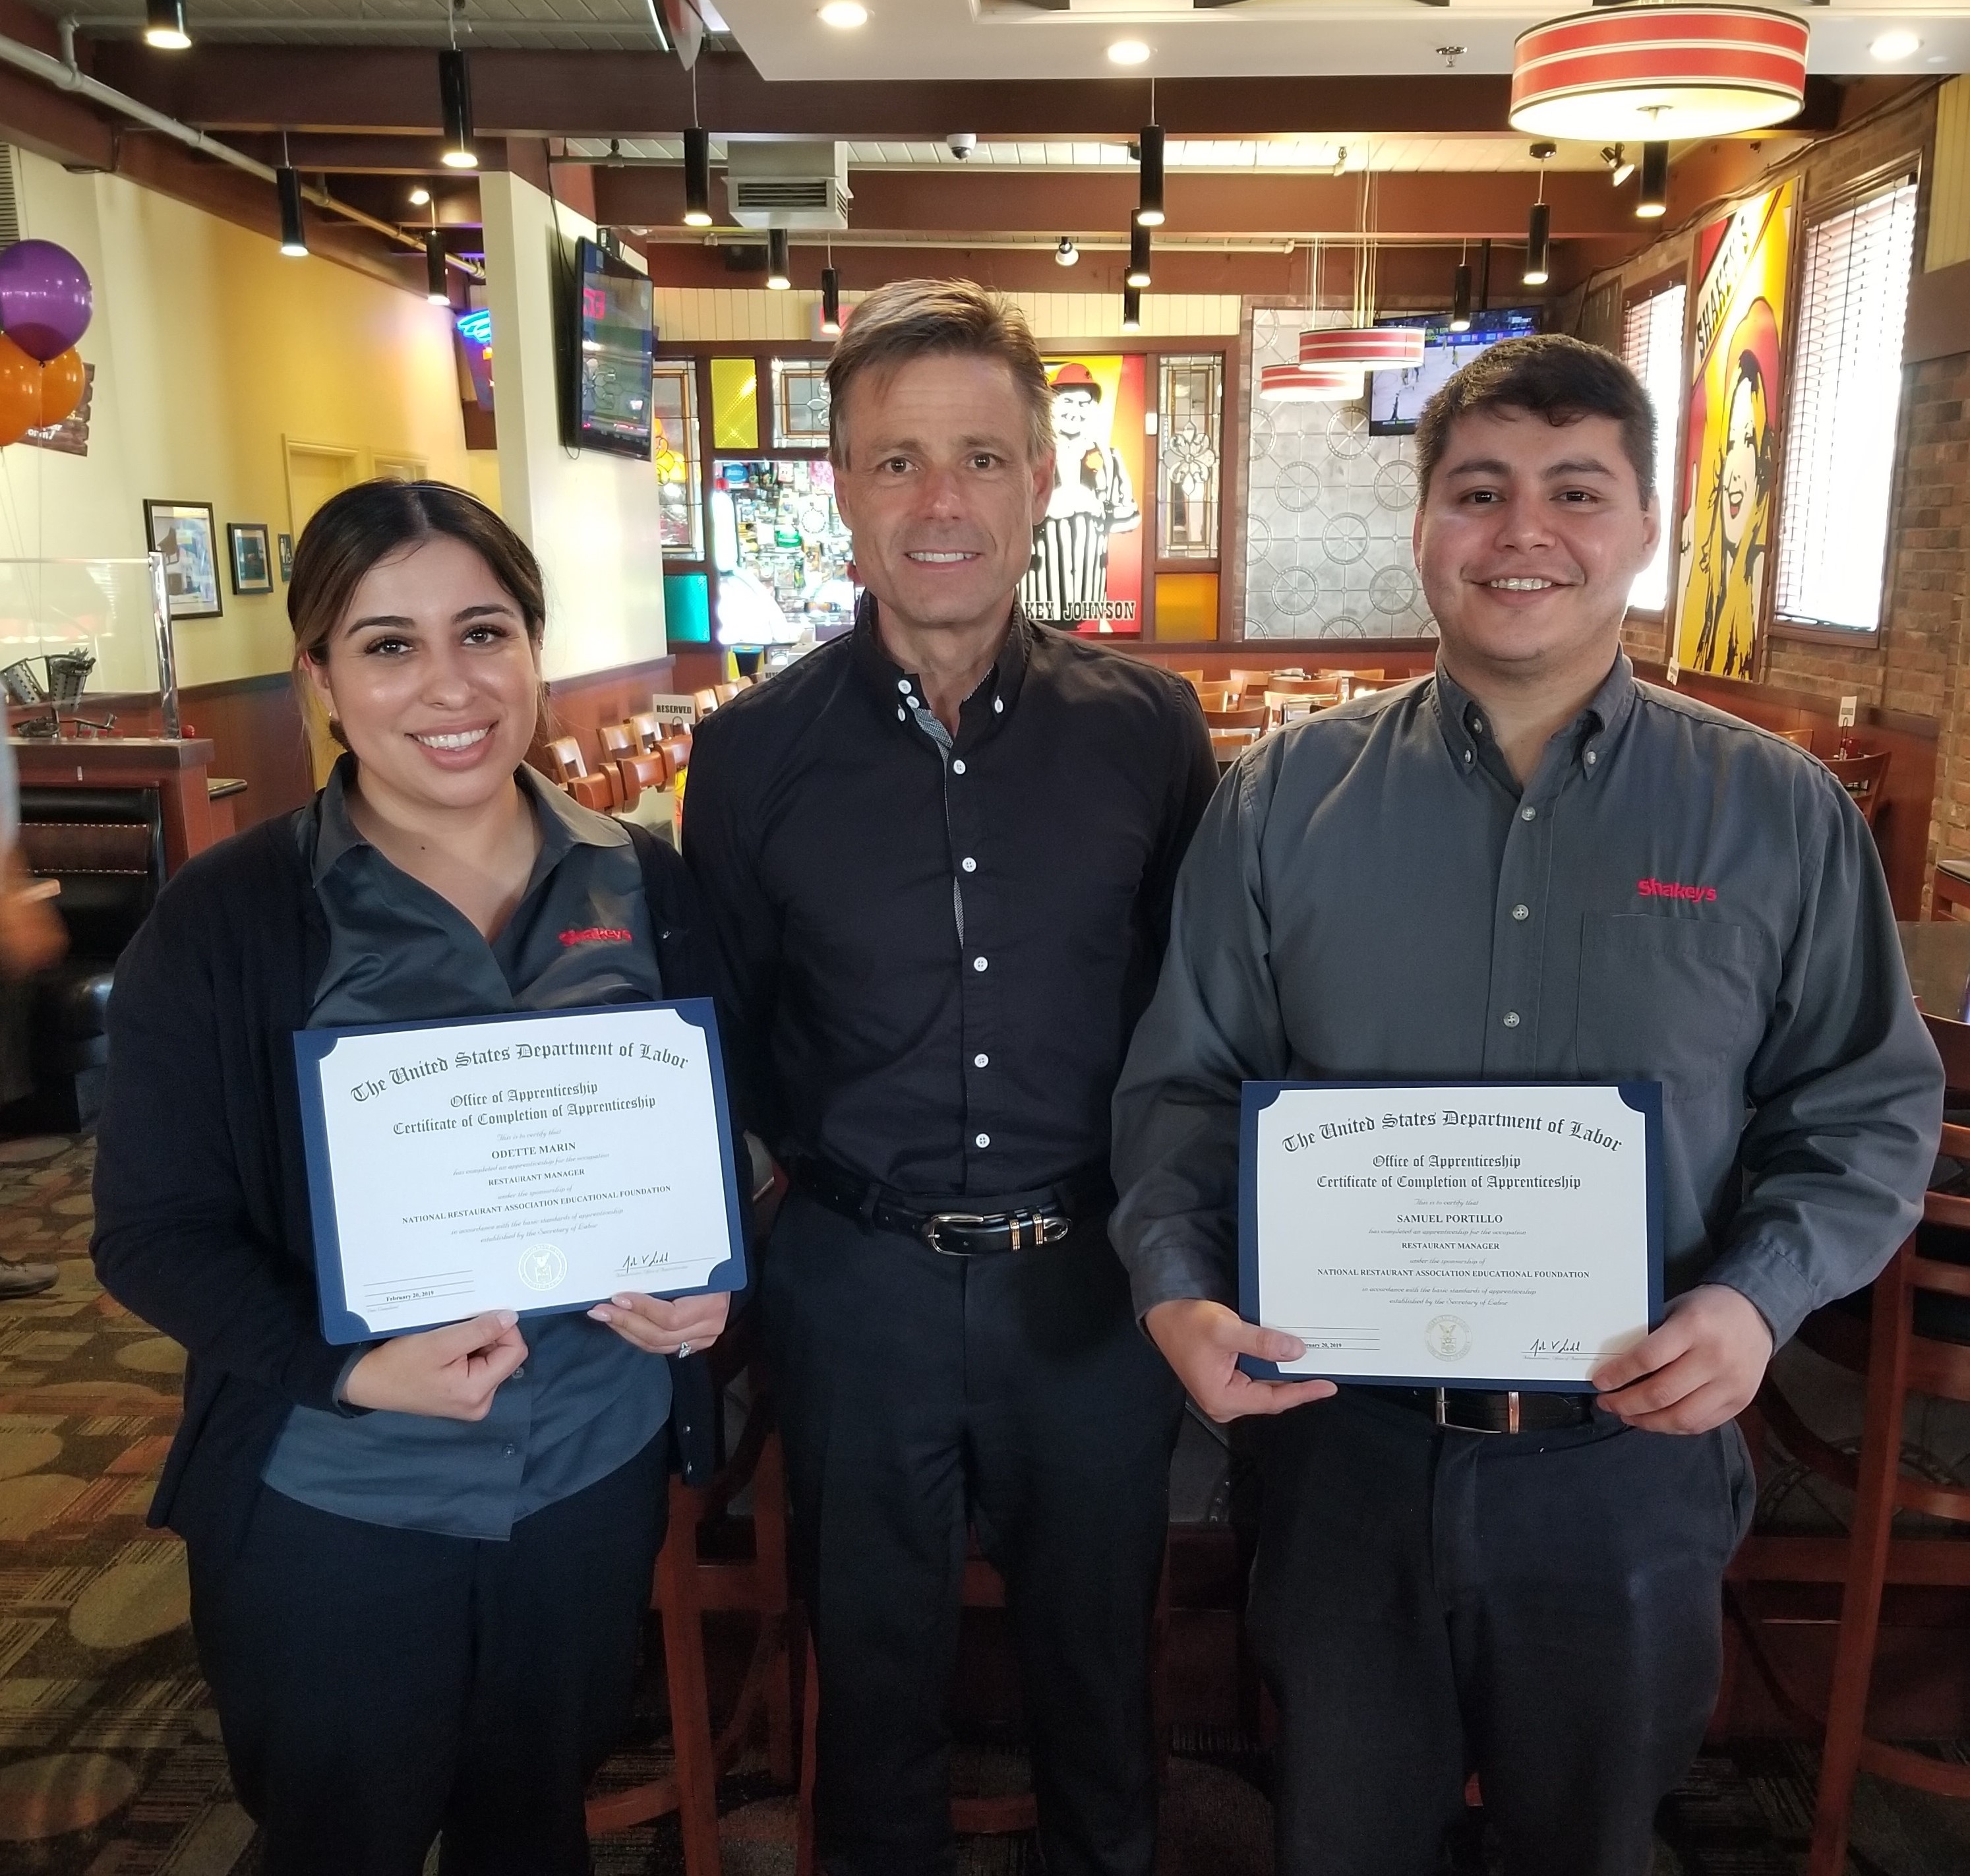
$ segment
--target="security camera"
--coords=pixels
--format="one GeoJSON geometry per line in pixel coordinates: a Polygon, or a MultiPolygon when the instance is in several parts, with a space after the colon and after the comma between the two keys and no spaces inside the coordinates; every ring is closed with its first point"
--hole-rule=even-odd
{"type": "Polygon", "coordinates": [[[947,142],[954,158],[961,161],[969,158],[977,147],[977,138],[974,133],[951,133],[947,138],[947,142]]]}

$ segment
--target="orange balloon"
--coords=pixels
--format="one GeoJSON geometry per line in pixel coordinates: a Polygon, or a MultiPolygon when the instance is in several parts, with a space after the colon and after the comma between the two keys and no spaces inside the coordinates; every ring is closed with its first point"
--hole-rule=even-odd
{"type": "Polygon", "coordinates": [[[0,333],[0,447],[15,442],[41,421],[41,367],[13,340],[0,333]]]}
{"type": "Polygon", "coordinates": [[[38,427],[49,427],[63,421],[80,407],[86,385],[86,368],[76,350],[72,347],[46,363],[42,370],[38,427]]]}

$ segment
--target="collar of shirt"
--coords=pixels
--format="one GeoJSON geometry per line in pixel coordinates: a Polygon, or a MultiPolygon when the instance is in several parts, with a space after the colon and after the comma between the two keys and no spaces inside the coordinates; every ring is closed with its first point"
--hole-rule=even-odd
{"type": "MultiPolygon", "coordinates": [[[[1012,605],[1009,632],[993,664],[961,707],[959,737],[974,736],[1010,714],[1016,704],[1027,669],[1034,630],[1016,597],[1012,605]]],[[[877,603],[873,593],[863,593],[853,635],[855,665],[885,711],[894,707],[900,720],[907,720],[906,711],[928,710],[920,676],[896,665],[885,649],[877,629],[877,603]]]]}
{"type": "MultiPolygon", "coordinates": [[[[1533,779],[1552,781],[1555,761],[1578,768],[1582,775],[1593,775],[1604,750],[1631,714],[1638,694],[1632,665],[1624,652],[1618,652],[1607,676],[1574,722],[1551,740],[1533,779]]],[[[1471,772],[1481,766],[1494,766],[1501,777],[1510,775],[1478,703],[1450,675],[1439,656],[1434,674],[1434,699],[1440,731],[1455,762],[1461,770],[1471,772]]],[[[1515,779],[1509,785],[1518,792],[1515,779]]]]}
{"type": "MultiPolygon", "coordinates": [[[[532,805],[542,842],[529,882],[529,889],[547,875],[574,847],[580,844],[601,847],[627,845],[630,837],[617,821],[582,807],[525,762],[515,772],[515,780],[532,805]]],[[[345,753],[337,761],[320,797],[311,877],[316,886],[348,852],[372,845],[357,828],[349,809],[346,792],[356,777],[357,766],[353,753],[345,753]]]]}

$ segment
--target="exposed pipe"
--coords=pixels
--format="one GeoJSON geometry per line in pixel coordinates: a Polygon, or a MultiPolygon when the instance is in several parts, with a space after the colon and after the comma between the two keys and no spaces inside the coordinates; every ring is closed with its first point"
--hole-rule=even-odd
{"type": "MultiPolygon", "coordinates": [[[[65,17],[57,23],[62,56],[58,58],[0,34],[0,60],[57,89],[112,111],[204,155],[231,165],[271,186],[277,180],[275,169],[194,128],[99,81],[80,70],[75,59],[76,19],[65,17]]],[[[324,189],[304,186],[304,196],[315,204],[403,245],[422,252],[422,240],[334,197],[324,189]]],[[[483,279],[483,272],[457,256],[447,257],[469,278],[483,279]]]]}

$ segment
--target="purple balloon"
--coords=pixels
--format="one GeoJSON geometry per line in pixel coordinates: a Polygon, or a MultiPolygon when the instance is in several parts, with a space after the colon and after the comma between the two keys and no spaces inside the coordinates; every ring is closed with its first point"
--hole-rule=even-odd
{"type": "Polygon", "coordinates": [[[72,254],[56,243],[41,239],[23,239],[0,252],[0,330],[32,357],[45,364],[73,346],[89,325],[93,310],[93,289],[83,268],[72,254]]]}

